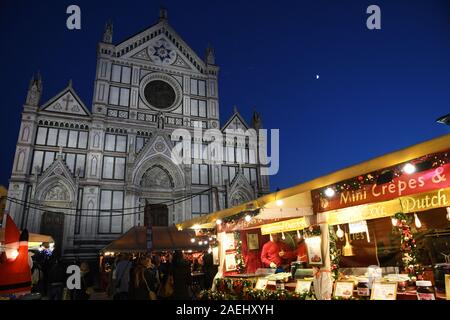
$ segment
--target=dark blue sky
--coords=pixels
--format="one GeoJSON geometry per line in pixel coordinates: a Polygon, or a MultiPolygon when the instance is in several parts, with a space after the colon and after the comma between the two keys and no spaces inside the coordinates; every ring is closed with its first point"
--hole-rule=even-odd
{"type": "Polygon", "coordinates": [[[87,105],[91,105],[96,61],[96,44],[101,38],[105,21],[112,19],[114,23],[114,43],[125,39],[155,22],[161,4],[167,7],[171,24],[202,58],[208,41],[216,48],[216,61],[221,68],[219,83],[222,124],[231,114],[234,103],[248,120],[254,108],[262,113],[265,128],[280,128],[280,172],[271,179],[272,188],[290,186],[365,160],[433,138],[450,132],[450,127],[436,124],[435,119],[450,112],[450,0],[400,0],[378,1],[353,0],[267,1],[221,1],[217,0],[185,1],[36,1],[1,0],[0,5],[0,61],[1,67],[0,88],[0,133],[3,141],[0,162],[0,184],[7,184],[10,175],[22,108],[31,75],[39,69],[44,80],[44,102],[65,87],[69,79],[73,79],[74,88],[87,105]],[[66,30],[66,6],[77,3],[82,9],[82,31],[66,30]],[[382,30],[370,31],[366,28],[366,7],[377,3],[382,9],[382,30]]]}

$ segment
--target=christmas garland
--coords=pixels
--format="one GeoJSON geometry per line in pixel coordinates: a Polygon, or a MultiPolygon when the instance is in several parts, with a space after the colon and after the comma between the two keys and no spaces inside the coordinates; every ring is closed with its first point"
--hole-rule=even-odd
{"type": "Polygon", "coordinates": [[[257,301],[270,300],[315,300],[314,295],[310,292],[298,293],[289,291],[284,289],[274,290],[264,290],[248,289],[243,290],[241,294],[237,294],[232,292],[224,292],[208,290],[204,290],[200,292],[199,297],[200,300],[253,300],[257,301]]]}
{"type": "Polygon", "coordinates": [[[416,242],[412,233],[410,225],[412,221],[411,217],[403,213],[399,212],[394,215],[393,218],[396,225],[394,226],[400,234],[401,238],[401,253],[402,257],[403,271],[407,273],[412,280],[417,279],[417,276],[422,273],[422,269],[418,261],[418,257],[416,245],[416,242]]]}
{"type": "Polygon", "coordinates": [[[331,263],[331,267],[330,267],[332,274],[334,282],[338,279],[339,273],[339,265],[341,257],[341,256],[338,251],[336,243],[337,243],[338,238],[336,234],[333,226],[330,226],[329,229],[330,230],[329,234],[330,256],[331,263]]]}
{"type": "Polygon", "coordinates": [[[311,237],[320,236],[321,234],[321,230],[319,225],[312,225],[308,227],[310,228],[305,229],[303,233],[304,236],[308,238],[311,237]]]}
{"type": "Polygon", "coordinates": [[[236,232],[234,232],[234,236],[236,249],[235,260],[236,264],[236,268],[239,273],[244,273],[246,268],[245,262],[244,259],[242,252],[242,241],[240,237],[240,232],[238,231],[236,232]]]}

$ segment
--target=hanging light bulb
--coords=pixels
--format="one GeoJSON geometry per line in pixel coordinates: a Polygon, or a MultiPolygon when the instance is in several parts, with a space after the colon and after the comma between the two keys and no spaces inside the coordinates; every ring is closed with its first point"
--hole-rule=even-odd
{"type": "Polygon", "coordinates": [[[412,163],[408,163],[403,167],[403,171],[407,174],[411,174],[415,172],[416,172],[416,168],[415,165],[411,164],[412,163]]]}
{"type": "Polygon", "coordinates": [[[191,238],[190,242],[191,240],[191,243],[195,243],[196,239],[195,241],[195,238],[191,238]]]}
{"type": "Polygon", "coordinates": [[[250,222],[252,218],[250,215],[246,215],[245,217],[245,221],[248,222],[250,222]]]}
{"type": "Polygon", "coordinates": [[[416,228],[420,229],[422,225],[421,222],[418,217],[416,213],[414,213],[415,223],[416,228]]]}
{"type": "Polygon", "coordinates": [[[286,238],[284,232],[282,232],[282,240],[285,240],[286,238]]]}
{"type": "Polygon", "coordinates": [[[271,233],[270,235],[270,241],[274,242],[273,241],[273,237],[271,233]]]}
{"type": "Polygon", "coordinates": [[[283,206],[283,202],[284,204],[283,200],[279,199],[280,200],[276,200],[276,205],[279,207],[283,206]]]}
{"type": "Polygon", "coordinates": [[[337,237],[341,239],[344,237],[344,233],[342,229],[341,230],[340,225],[338,225],[338,229],[336,233],[337,237]]]}
{"type": "Polygon", "coordinates": [[[391,219],[392,224],[394,227],[397,226],[398,220],[397,218],[393,217],[391,219]]]}
{"type": "Polygon", "coordinates": [[[302,237],[299,230],[297,230],[297,238],[299,241],[302,237]]]}
{"type": "Polygon", "coordinates": [[[222,224],[222,220],[221,219],[217,219],[216,222],[217,225],[221,225],[222,224]]]}
{"type": "Polygon", "coordinates": [[[330,198],[334,196],[335,194],[334,188],[333,190],[331,187],[327,187],[329,188],[325,189],[325,191],[324,191],[326,196],[330,198]]]}
{"type": "Polygon", "coordinates": [[[450,207],[447,207],[446,209],[447,213],[446,216],[447,220],[449,220],[450,222],[450,207]]]}

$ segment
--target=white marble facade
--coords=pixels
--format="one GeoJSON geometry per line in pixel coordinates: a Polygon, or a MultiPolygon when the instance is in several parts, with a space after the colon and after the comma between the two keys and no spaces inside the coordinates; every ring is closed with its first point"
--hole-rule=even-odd
{"type": "MultiPolygon", "coordinates": [[[[171,159],[172,142],[170,138],[173,129],[184,128],[192,131],[195,125],[201,125],[203,129],[251,128],[237,111],[221,128],[219,116],[218,77],[219,68],[215,63],[214,51],[208,47],[205,59],[201,59],[179,36],[168,23],[166,10],[161,10],[159,20],[149,28],[117,44],[112,41],[113,32],[111,23],[107,25],[97,51],[97,66],[92,107],[88,108],[76,93],[71,83],[46,103],[40,104],[42,82],[39,75],[32,78],[24,107],[8,194],[14,201],[8,201],[7,208],[20,228],[28,228],[30,232],[54,232],[60,230],[62,254],[67,258],[75,257],[93,258],[103,246],[133,226],[144,223],[144,207],[146,203],[166,203],[168,211],[167,221],[169,225],[252,199],[269,191],[268,176],[260,176],[260,168],[257,164],[257,146],[250,142],[239,143],[235,140],[225,141],[224,148],[229,163],[222,165],[195,164],[191,165],[176,165],[171,159]],[[64,216],[62,228],[47,230],[42,224],[42,215],[48,211],[64,216]],[[218,208],[215,192],[209,192],[178,203],[172,201],[215,186],[218,191],[218,208]]],[[[259,118],[256,114],[251,125],[258,128],[260,124],[259,118]]],[[[193,149],[194,157],[198,149],[193,149]]]]}

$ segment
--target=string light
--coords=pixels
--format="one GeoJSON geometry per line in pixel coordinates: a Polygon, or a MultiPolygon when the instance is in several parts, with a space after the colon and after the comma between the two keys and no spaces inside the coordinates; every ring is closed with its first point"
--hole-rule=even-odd
{"type": "Polygon", "coordinates": [[[286,238],[284,232],[282,232],[282,240],[285,240],[286,238]]]}
{"type": "Polygon", "coordinates": [[[222,220],[221,219],[217,219],[216,222],[217,225],[221,225],[222,224],[222,220]]]}
{"type": "Polygon", "coordinates": [[[192,228],[195,230],[197,230],[201,229],[200,225],[198,224],[194,224],[192,228]]]}
{"type": "Polygon", "coordinates": [[[276,205],[279,207],[283,206],[284,203],[283,200],[279,199],[280,200],[276,200],[276,205]]]}
{"type": "Polygon", "coordinates": [[[196,239],[195,241],[195,238],[191,238],[190,242],[191,240],[191,243],[195,243],[196,239]]]}
{"type": "Polygon", "coordinates": [[[246,215],[245,217],[245,221],[248,222],[250,222],[252,218],[250,215],[246,215]]]}
{"type": "Polygon", "coordinates": [[[302,237],[299,230],[297,230],[297,238],[299,241],[302,237]]]}
{"type": "Polygon", "coordinates": [[[447,213],[446,216],[447,220],[449,220],[450,222],[450,207],[447,207],[446,209],[447,213]]]}

